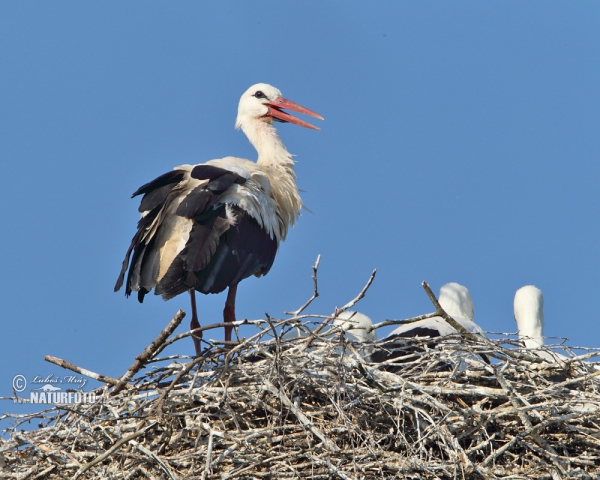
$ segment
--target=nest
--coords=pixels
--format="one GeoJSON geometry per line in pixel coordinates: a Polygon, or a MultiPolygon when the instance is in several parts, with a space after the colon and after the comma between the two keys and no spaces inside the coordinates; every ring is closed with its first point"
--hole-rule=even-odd
{"type": "Polygon", "coordinates": [[[369,356],[374,345],[349,343],[341,330],[330,327],[296,338],[281,338],[286,329],[301,328],[311,321],[329,323],[331,316],[300,315],[299,311],[284,321],[271,318],[250,322],[258,326],[258,334],[229,346],[211,342],[201,356],[156,358],[166,343],[180,340],[183,335],[167,340],[168,332],[152,344],[121,379],[101,378],[109,383],[96,391],[97,403],[57,406],[40,414],[20,416],[7,439],[0,440],[0,478],[37,479],[87,479],[332,478],[353,479],[386,478],[436,479],[457,478],[597,478],[600,474],[600,372],[585,360],[599,353],[595,350],[552,363],[523,352],[511,335],[494,340],[472,338],[464,335],[426,340],[406,339],[403,355],[390,363],[372,363],[369,356]],[[32,431],[19,430],[19,424],[41,417],[40,427],[32,431]]]}

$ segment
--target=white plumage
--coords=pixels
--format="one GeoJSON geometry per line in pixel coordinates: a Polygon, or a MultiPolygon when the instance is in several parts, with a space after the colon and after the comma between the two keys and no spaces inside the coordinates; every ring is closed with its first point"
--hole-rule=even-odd
{"type": "MultiPolygon", "coordinates": [[[[447,314],[449,315],[467,330],[471,333],[483,334],[483,330],[473,321],[474,315],[474,308],[472,298],[468,289],[464,286],[454,282],[445,284],[441,287],[438,301],[447,314]]],[[[453,327],[441,317],[433,317],[431,318],[422,320],[400,326],[391,332],[386,338],[397,336],[407,337],[422,336],[445,336],[457,333],[456,329],[453,327]]]]}
{"type": "Polygon", "coordinates": [[[544,344],[543,329],[544,325],[543,302],[543,294],[540,289],[532,285],[526,285],[516,291],[513,304],[514,308],[514,317],[517,324],[519,339],[522,341],[526,348],[531,350],[537,356],[549,362],[558,362],[567,360],[566,356],[544,349],[544,344]]]}
{"type": "MultiPolygon", "coordinates": [[[[358,343],[373,342],[377,340],[377,335],[375,330],[370,330],[373,324],[370,318],[366,315],[360,312],[346,310],[338,315],[331,323],[332,327],[323,332],[323,338],[332,338],[332,331],[337,332],[342,331],[347,340],[358,343]]],[[[313,328],[306,325],[300,327],[294,327],[286,331],[282,338],[285,339],[291,339],[301,337],[306,337],[313,328]]]]}
{"type": "MultiPolygon", "coordinates": [[[[390,334],[383,338],[376,349],[371,355],[371,361],[378,363],[384,363],[410,354],[421,349],[408,344],[402,339],[422,337],[429,338],[452,335],[459,332],[441,317],[437,316],[402,325],[393,330],[390,334]]],[[[470,293],[466,287],[454,282],[445,284],[441,287],[438,300],[444,311],[469,332],[475,334],[485,335],[482,329],[473,321],[474,315],[474,308],[470,293]]]]}
{"type": "MultiPolygon", "coordinates": [[[[311,353],[320,356],[333,354],[339,357],[345,352],[341,346],[337,346],[334,351],[330,347],[331,343],[336,343],[339,339],[341,333],[346,341],[353,343],[356,351],[364,357],[369,357],[373,348],[371,344],[377,340],[377,335],[375,330],[371,330],[373,324],[370,318],[363,313],[346,310],[338,315],[330,324],[330,327],[325,330],[320,332],[319,337],[321,339],[315,342],[306,350],[311,353]]],[[[290,340],[309,336],[314,327],[305,324],[300,327],[295,327],[286,330],[282,337],[283,340],[290,340]]],[[[346,361],[349,357],[345,356],[346,361]]]]}
{"type": "Polygon", "coordinates": [[[350,311],[346,310],[339,315],[333,322],[334,325],[342,328],[347,339],[351,341],[363,343],[366,342],[373,342],[377,340],[377,335],[375,330],[370,330],[373,325],[372,320],[366,315],[360,312],[350,311]]]}
{"type": "Polygon", "coordinates": [[[517,324],[519,338],[527,348],[536,349],[544,346],[543,331],[544,320],[543,309],[543,295],[541,290],[532,285],[527,285],[517,290],[514,299],[514,317],[517,324]]]}

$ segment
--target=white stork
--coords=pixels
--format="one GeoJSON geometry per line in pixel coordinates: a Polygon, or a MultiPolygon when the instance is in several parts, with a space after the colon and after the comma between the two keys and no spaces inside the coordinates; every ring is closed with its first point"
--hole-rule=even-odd
{"type": "MultiPolygon", "coordinates": [[[[377,335],[375,330],[371,330],[373,323],[371,319],[366,315],[360,312],[346,310],[337,316],[332,323],[336,332],[342,331],[345,337],[348,341],[360,343],[377,341],[377,335]]],[[[304,324],[303,328],[299,327],[294,327],[290,329],[283,335],[282,339],[291,339],[301,337],[306,337],[311,330],[313,329],[304,324]]],[[[329,329],[323,333],[327,336],[332,328],[329,329]]]]}
{"type": "Polygon", "coordinates": [[[543,331],[544,316],[543,313],[543,295],[541,290],[532,285],[527,285],[517,290],[514,299],[514,317],[517,324],[519,338],[524,344],[526,348],[533,349],[538,349],[544,346],[543,331]]]}
{"type": "Polygon", "coordinates": [[[532,285],[527,285],[517,290],[514,299],[514,317],[517,324],[519,338],[526,348],[534,351],[535,355],[549,362],[559,362],[569,360],[565,356],[549,350],[544,350],[545,343],[543,336],[544,317],[543,310],[543,294],[540,289],[532,285]]]}
{"type": "MultiPolygon", "coordinates": [[[[400,343],[394,343],[394,340],[401,338],[432,337],[448,336],[457,333],[456,329],[442,318],[437,316],[399,326],[381,341],[381,345],[385,349],[379,349],[373,353],[371,357],[372,361],[379,363],[408,354],[411,349],[401,349],[404,345],[400,343]]],[[[444,311],[454,319],[470,333],[485,335],[481,327],[473,322],[474,310],[472,298],[467,287],[454,282],[445,284],[441,287],[438,300],[444,311]]]]}
{"type": "MultiPolygon", "coordinates": [[[[289,227],[294,225],[302,206],[297,186],[292,157],[280,139],[273,122],[287,122],[313,129],[319,129],[283,111],[287,109],[322,119],[317,113],[283,98],[280,91],[271,85],[261,83],[250,87],[242,96],[239,103],[236,127],[244,132],[258,153],[257,163],[237,157],[226,157],[195,165],[182,165],[139,188],[132,196],[143,195],[139,209],[141,214],[136,233],[127,252],[115,287],[117,292],[124,283],[126,296],[136,290],[140,303],[151,290],[167,300],[186,291],[190,291],[192,311],[191,329],[199,328],[195,297],[195,290],[205,294],[228,291],[224,312],[224,322],[235,322],[235,299],[238,282],[252,275],[259,276],[267,274],[273,263],[280,242],[284,241],[289,227]]],[[[200,332],[194,340],[196,354],[200,352],[200,332]]],[[[225,327],[225,340],[231,340],[232,326],[225,327]]]]}
{"type": "Polygon", "coordinates": [[[372,320],[366,315],[360,312],[357,312],[346,310],[333,320],[333,326],[339,326],[344,332],[345,337],[350,341],[362,343],[367,342],[373,342],[377,341],[377,334],[375,330],[370,330],[373,325],[372,320]]]}
{"type": "MultiPolygon", "coordinates": [[[[540,289],[532,285],[527,285],[517,290],[514,299],[514,315],[517,325],[519,338],[529,351],[549,363],[555,365],[563,365],[569,360],[573,363],[573,359],[566,356],[543,348],[545,344],[543,334],[544,317],[543,310],[543,294],[540,289]]],[[[578,374],[584,374],[591,370],[595,372],[600,371],[600,365],[596,363],[592,363],[584,361],[577,364],[584,367],[583,371],[579,371],[578,374]]],[[[598,406],[595,401],[594,403],[584,403],[573,405],[585,412],[594,411],[598,410],[598,406]]],[[[535,364],[531,364],[532,369],[545,368],[535,364]]],[[[575,365],[571,362],[571,367],[575,365]]]]}
{"type": "MultiPolygon", "coordinates": [[[[483,334],[483,330],[473,321],[474,315],[474,310],[472,298],[468,289],[464,286],[454,282],[445,284],[441,287],[438,301],[446,313],[454,319],[470,333],[474,333],[483,334]]],[[[455,329],[441,317],[434,317],[403,325],[402,325],[390,333],[387,338],[394,337],[421,337],[425,336],[434,337],[451,335],[457,333],[455,329]]]]}
{"type": "MultiPolygon", "coordinates": [[[[372,343],[377,341],[377,336],[376,331],[371,329],[373,325],[372,320],[366,315],[360,312],[346,310],[338,315],[331,323],[331,326],[320,332],[319,337],[322,341],[313,343],[313,345],[306,350],[310,352],[325,353],[329,354],[333,352],[327,348],[329,342],[335,342],[341,333],[347,341],[353,343],[359,352],[364,356],[368,356],[372,350],[372,343]]],[[[283,340],[288,340],[306,337],[312,333],[314,325],[305,324],[300,327],[293,327],[285,332],[282,337],[283,340]]],[[[337,347],[334,352],[339,357],[342,353],[342,347],[337,347]]]]}

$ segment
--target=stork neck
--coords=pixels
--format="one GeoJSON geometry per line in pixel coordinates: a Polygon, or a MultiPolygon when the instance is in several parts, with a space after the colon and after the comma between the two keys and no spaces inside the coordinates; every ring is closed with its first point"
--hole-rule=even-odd
{"type": "Polygon", "coordinates": [[[527,348],[538,348],[544,346],[543,333],[543,318],[540,318],[537,312],[528,312],[528,314],[519,318],[517,321],[518,327],[518,332],[519,336],[527,348]]]}
{"type": "Polygon", "coordinates": [[[284,170],[295,178],[292,157],[281,140],[276,129],[272,124],[261,121],[257,121],[250,125],[242,125],[242,129],[251,143],[257,151],[258,155],[257,163],[262,166],[279,168],[284,170]]]}
{"type": "Polygon", "coordinates": [[[271,196],[276,203],[278,211],[279,227],[278,241],[285,240],[289,226],[293,226],[300,213],[302,203],[296,183],[296,178],[292,156],[287,150],[278,135],[277,131],[274,126],[263,121],[258,121],[241,127],[251,143],[256,149],[258,153],[257,163],[270,180],[271,196]]]}

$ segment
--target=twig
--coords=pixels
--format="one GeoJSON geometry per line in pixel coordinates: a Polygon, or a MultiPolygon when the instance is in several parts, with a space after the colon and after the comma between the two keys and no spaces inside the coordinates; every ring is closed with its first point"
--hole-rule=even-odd
{"type": "Polygon", "coordinates": [[[168,467],[162,460],[158,458],[156,454],[149,450],[144,447],[136,441],[130,438],[129,443],[139,450],[141,452],[149,457],[154,460],[169,477],[173,480],[177,480],[178,477],[175,476],[168,467]]]}
{"type": "Polygon", "coordinates": [[[212,459],[213,441],[214,435],[212,429],[209,432],[209,438],[206,457],[205,465],[205,469],[202,475],[201,480],[205,480],[208,475],[212,474],[211,465],[212,459]]]}
{"type": "Polygon", "coordinates": [[[119,382],[119,380],[100,374],[91,371],[77,366],[67,361],[50,355],[45,355],[45,361],[55,364],[63,368],[67,369],[101,382],[113,385],[117,385],[119,382]]]}
{"type": "Polygon", "coordinates": [[[298,309],[292,312],[284,312],[288,315],[298,316],[304,310],[319,296],[317,280],[318,267],[319,267],[321,255],[319,254],[314,265],[312,266],[313,274],[311,278],[313,279],[313,284],[314,288],[312,296],[298,309]]]}
{"type": "Polygon", "coordinates": [[[405,319],[392,320],[390,319],[384,321],[373,325],[369,328],[364,328],[368,333],[372,331],[386,326],[395,325],[401,325],[408,324],[427,319],[432,318],[439,316],[440,315],[436,312],[431,313],[405,319]]]}
{"type": "Polygon", "coordinates": [[[356,297],[339,309],[336,309],[336,314],[338,315],[346,310],[351,308],[366,295],[366,293],[373,282],[377,272],[377,269],[374,269],[370,277],[365,285],[356,297]]]}
{"type": "Polygon", "coordinates": [[[112,447],[102,454],[98,456],[93,460],[80,468],[74,476],[72,480],[75,480],[81,475],[95,465],[101,462],[108,457],[117,450],[124,444],[144,434],[148,430],[154,426],[155,426],[157,422],[155,422],[146,426],[140,430],[118,440],[112,447]]]}
{"type": "Polygon", "coordinates": [[[262,319],[252,320],[245,319],[232,322],[222,322],[205,325],[197,328],[174,336],[164,342],[154,354],[157,355],[168,346],[184,338],[209,330],[221,328],[226,326],[235,327],[250,325],[258,326],[267,323],[266,320],[262,319]]]}
{"type": "Polygon", "coordinates": [[[474,335],[473,335],[448,314],[439,303],[439,302],[429,286],[427,282],[423,281],[422,285],[426,292],[429,298],[433,304],[436,310],[436,315],[441,317],[449,324],[458,332],[466,334],[466,337],[472,340],[477,341],[474,335]]]}
{"type": "Polygon", "coordinates": [[[141,354],[136,357],[136,361],[131,365],[125,374],[121,377],[111,393],[111,397],[115,395],[124,388],[127,383],[132,379],[134,375],[142,369],[150,359],[160,351],[159,348],[179,325],[185,316],[185,312],[180,309],[169,323],[157,337],[141,354]]]}
{"type": "Polygon", "coordinates": [[[339,448],[326,437],[303,413],[292,403],[283,390],[276,388],[272,383],[265,379],[263,386],[264,388],[279,398],[284,405],[291,410],[298,420],[323,442],[324,447],[331,452],[338,452],[339,448]]]}
{"type": "Polygon", "coordinates": [[[340,308],[336,308],[334,314],[321,323],[314,331],[311,335],[306,341],[303,350],[306,350],[312,344],[316,337],[330,322],[338,317],[342,313],[348,309],[353,307],[356,303],[362,299],[371,285],[375,277],[377,271],[378,270],[374,269],[370,277],[365,285],[356,297],[342,307],[340,308]]]}
{"type": "MultiPolygon", "coordinates": [[[[427,282],[423,281],[422,285],[431,301],[436,309],[435,316],[440,316],[449,324],[459,332],[464,334],[465,338],[476,343],[483,343],[494,347],[485,336],[479,335],[475,335],[467,330],[448,314],[445,311],[433,293],[427,282]]],[[[518,352],[505,349],[502,353],[503,353],[514,358],[525,359],[532,362],[538,363],[542,363],[544,360],[539,357],[525,354],[518,352]]],[[[492,354],[489,356],[500,358],[492,354]]],[[[489,359],[485,361],[489,364],[489,359]]]]}
{"type": "Polygon", "coordinates": [[[180,371],[167,388],[164,389],[159,398],[154,404],[150,411],[150,416],[156,412],[161,409],[164,402],[166,398],[169,393],[184,375],[186,375],[196,365],[200,363],[206,359],[205,356],[199,356],[189,363],[180,371]]]}

